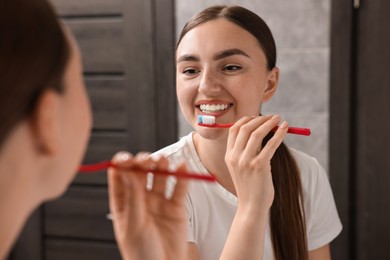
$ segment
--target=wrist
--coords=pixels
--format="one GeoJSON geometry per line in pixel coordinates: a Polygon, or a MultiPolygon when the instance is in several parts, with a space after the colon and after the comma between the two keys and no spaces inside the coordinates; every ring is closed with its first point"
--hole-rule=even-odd
{"type": "Polygon", "coordinates": [[[253,219],[255,220],[260,219],[267,219],[270,211],[270,208],[268,207],[263,207],[257,204],[258,205],[242,204],[238,203],[237,210],[236,214],[237,214],[248,219],[248,220],[253,219]]]}

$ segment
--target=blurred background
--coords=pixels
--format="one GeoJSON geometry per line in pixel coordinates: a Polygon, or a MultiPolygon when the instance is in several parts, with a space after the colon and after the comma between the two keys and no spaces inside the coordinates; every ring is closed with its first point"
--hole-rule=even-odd
{"type": "MultiPolygon", "coordinates": [[[[390,202],[388,192],[390,185],[389,141],[390,125],[387,114],[390,110],[390,36],[389,0],[279,0],[203,1],[175,0],[52,0],[61,20],[70,28],[79,44],[83,55],[85,80],[92,103],[94,118],[93,132],[84,162],[91,163],[110,158],[117,150],[128,150],[134,153],[142,150],[153,151],[172,143],[192,130],[181,116],[175,97],[175,44],[177,36],[187,20],[200,10],[215,4],[239,4],[257,13],[267,22],[274,34],[278,49],[278,65],[281,71],[279,88],[274,98],[262,107],[264,113],[278,113],[292,125],[312,128],[311,137],[287,136],[287,144],[316,157],[328,172],[339,212],[344,228],[341,235],[331,244],[333,259],[390,259],[387,243],[390,239],[390,202]]],[[[9,258],[15,259],[121,259],[114,241],[111,221],[106,217],[108,210],[106,175],[102,172],[91,176],[81,175],[77,176],[66,194],[58,200],[46,204],[34,213],[9,258]]]]}

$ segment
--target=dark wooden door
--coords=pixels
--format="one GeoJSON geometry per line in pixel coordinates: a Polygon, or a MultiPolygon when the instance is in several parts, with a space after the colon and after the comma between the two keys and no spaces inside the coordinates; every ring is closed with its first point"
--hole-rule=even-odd
{"type": "Polygon", "coordinates": [[[332,0],[332,9],[331,105],[330,158],[330,166],[331,182],[344,227],[343,233],[335,242],[333,246],[333,259],[390,259],[390,252],[388,244],[390,240],[390,199],[389,195],[390,185],[390,139],[388,135],[390,131],[389,113],[390,109],[390,0],[380,0],[370,1],[366,0],[354,1],[361,6],[353,6],[351,1],[344,1],[332,0]]]}
{"type": "MultiPolygon", "coordinates": [[[[92,105],[94,117],[93,131],[84,163],[90,163],[111,158],[114,153],[120,150],[125,150],[135,153],[142,150],[154,151],[177,140],[177,129],[174,66],[174,11],[173,0],[56,0],[52,0],[61,19],[72,31],[80,47],[83,57],[85,81],[92,105]]],[[[34,213],[11,254],[10,259],[57,259],[121,259],[115,243],[111,222],[106,216],[109,212],[108,206],[106,173],[102,172],[94,175],[78,175],[64,196],[52,202],[47,203],[34,213]]]]}

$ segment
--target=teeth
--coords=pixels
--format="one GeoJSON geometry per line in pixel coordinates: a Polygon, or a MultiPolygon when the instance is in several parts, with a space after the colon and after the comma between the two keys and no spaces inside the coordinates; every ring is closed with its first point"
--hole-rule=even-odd
{"type": "Polygon", "coordinates": [[[202,104],[201,106],[200,104],[200,109],[204,112],[213,112],[226,110],[229,106],[230,105],[224,104],[202,104]]]}

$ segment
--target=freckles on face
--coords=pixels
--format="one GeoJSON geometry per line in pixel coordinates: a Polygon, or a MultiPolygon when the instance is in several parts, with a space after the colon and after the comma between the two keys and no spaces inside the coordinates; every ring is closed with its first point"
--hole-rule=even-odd
{"type": "Polygon", "coordinates": [[[215,114],[217,120],[233,122],[246,115],[258,115],[264,92],[267,86],[268,74],[266,59],[261,47],[256,38],[250,33],[233,23],[221,18],[204,23],[189,31],[182,39],[177,49],[177,71],[176,79],[178,100],[183,113],[187,120],[193,124],[199,114],[215,114]],[[196,105],[210,102],[210,107],[202,106],[206,110],[200,109],[196,105]]]}

